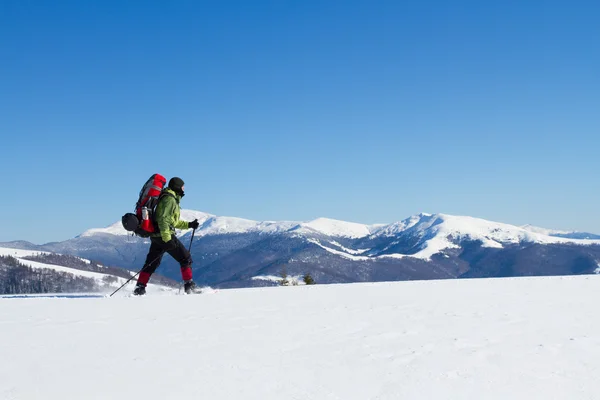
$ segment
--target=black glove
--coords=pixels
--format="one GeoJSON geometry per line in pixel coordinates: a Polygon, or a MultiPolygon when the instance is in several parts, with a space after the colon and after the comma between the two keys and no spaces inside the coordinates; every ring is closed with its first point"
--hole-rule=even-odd
{"type": "Polygon", "coordinates": [[[177,245],[175,240],[174,238],[170,238],[172,239],[164,243],[163,248],[164,250],[168,252],[172,250],[176,249],[177,245]]]}
{"type": "Polygon", "coordinates": [[[195,221],[189,222],[188,223],[188,227],[194,229],[194,230],[198,229],[199,225],[199,223],[197,219],[193,220],[195,221]]]}

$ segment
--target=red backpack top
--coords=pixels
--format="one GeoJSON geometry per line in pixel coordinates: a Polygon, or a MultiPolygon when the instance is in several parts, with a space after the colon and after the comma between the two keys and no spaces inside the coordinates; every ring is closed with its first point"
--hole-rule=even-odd
{"type": "Polygon", "coordinates": [[[148,180],[142,188],[140,192],[138,201],[135,209],[136,215],[140,221],[140,229],[149,233],[154,233],[156,229],[153,222],[153,216],[155,208],[158,203],[159,197],[166,183],[166,179],[160,174],[153,174],[148,180]]]}

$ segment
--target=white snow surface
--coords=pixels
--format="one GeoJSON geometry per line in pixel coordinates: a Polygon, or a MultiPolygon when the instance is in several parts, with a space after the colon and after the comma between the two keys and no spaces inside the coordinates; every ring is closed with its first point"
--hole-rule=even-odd
{"type": "Polygon", "coordinates": [[[392,400],[403,399],[524,399],[597,399],[600,392],[600,319],[596,318],[600,281],[600,276],[573,277],[459,280],[221,290],[217,294],[185,296],[151,294],[144,298],[55,299],[0,299],[0,398],[14,400],[136,399],[153,400],[197,398],[216,400],[245,399],[277,400],[286,399],[392,400]]]}

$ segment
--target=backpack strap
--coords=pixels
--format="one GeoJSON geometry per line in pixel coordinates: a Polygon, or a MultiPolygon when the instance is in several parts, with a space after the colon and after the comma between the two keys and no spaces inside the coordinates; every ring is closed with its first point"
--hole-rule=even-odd
{"type": "Polygon", "coordinates": [[[162,198],[169,196],[174,198],[177,202],[177,200],[176,196],[171,193],[164,191],[162,191],[157,202],[157,206],[158,204],[162,198]]]}

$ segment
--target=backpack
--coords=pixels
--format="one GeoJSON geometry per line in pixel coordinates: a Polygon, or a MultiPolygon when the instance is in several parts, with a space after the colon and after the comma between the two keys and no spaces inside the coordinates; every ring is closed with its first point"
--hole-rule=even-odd
{"type": "Polygon", "coordinates": [[[138,200],[135,207],[135,213],[128,213],[122,216],[122,226],[128,231],[133,232],[138,236],[145,238],[149,237],[153,233],[158,232],[158,228],[155,223],[154,218],[154,213],[161,193],[166,183],[166,179],[161,174],[154,174],[149,178],[140,191],[138,200]]]}

